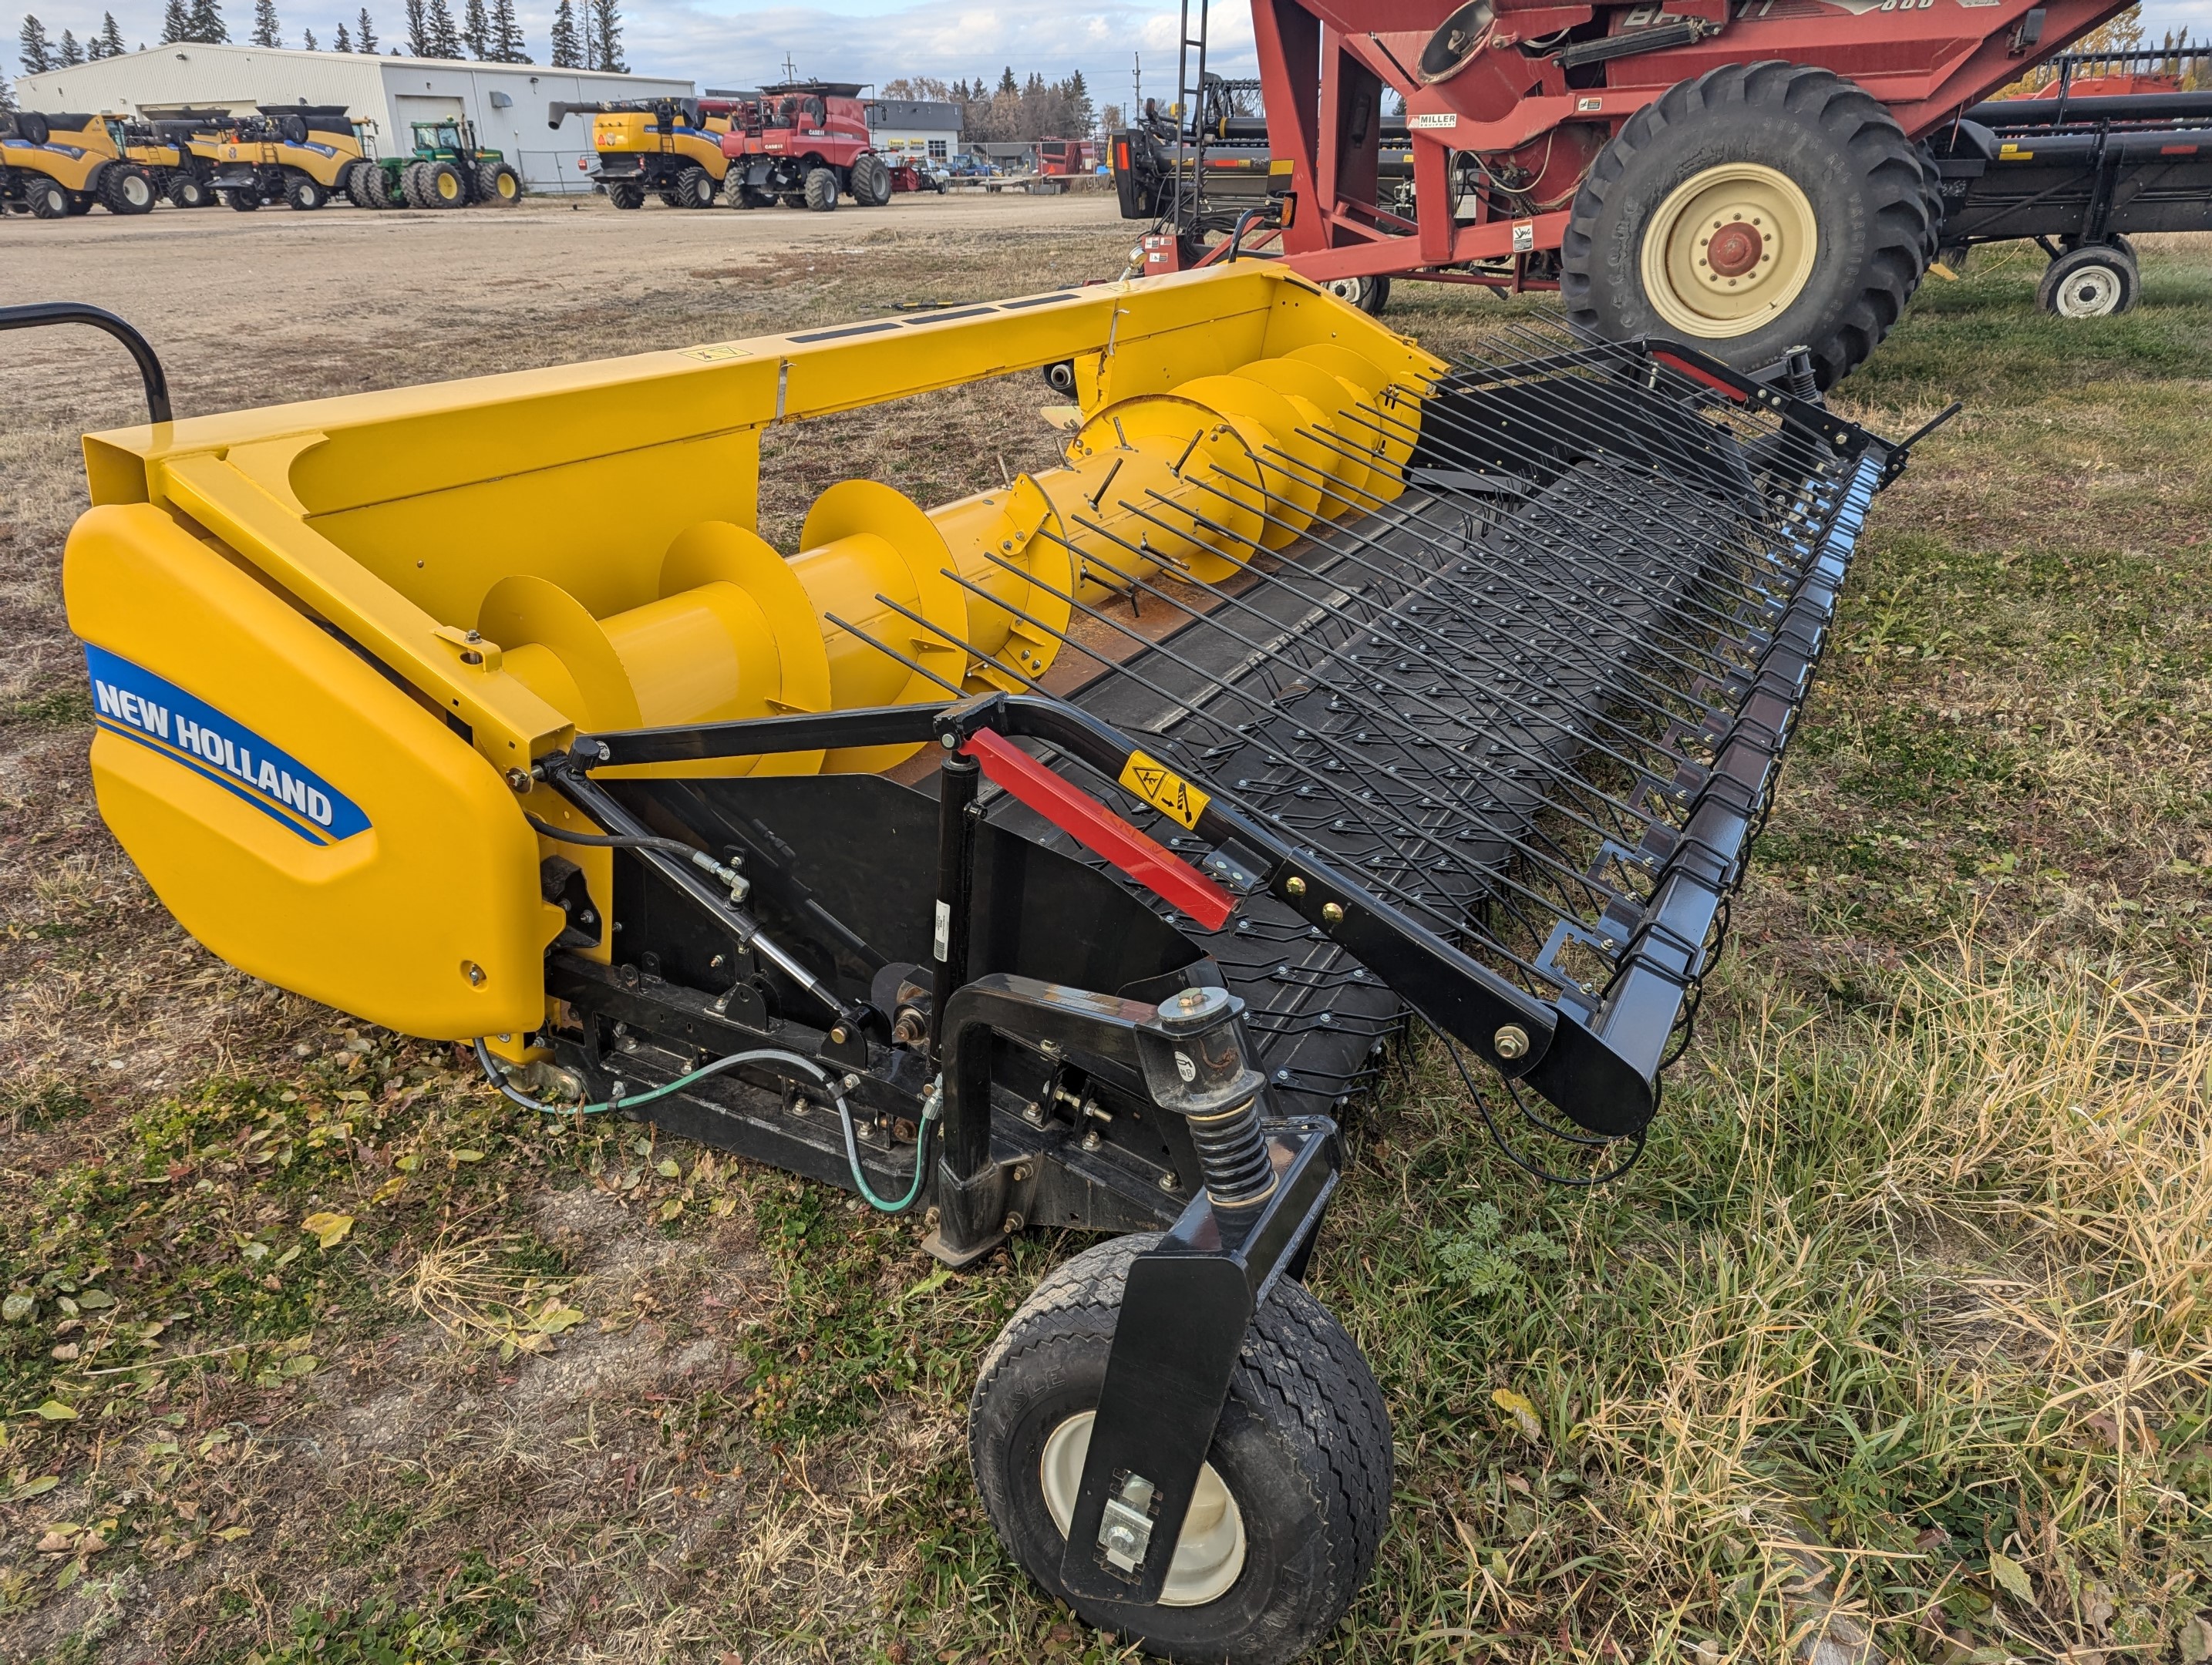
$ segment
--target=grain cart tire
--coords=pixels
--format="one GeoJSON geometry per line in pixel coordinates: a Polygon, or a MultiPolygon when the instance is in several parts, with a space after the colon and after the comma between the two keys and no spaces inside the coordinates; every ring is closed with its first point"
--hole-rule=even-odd
{"type": "Polygon", "coordinates": [[[1887,108],[1857,87],[1827,70],[1771,61],[1726,66],[1674,87],[1636,113],[1600,155],[1575,197],[1562,249],[1561,294],[1571,323],[1613,340],[1646,337],[1681,340],[1747,370],[1771,364],[1798,343],[1810,346],[1819,386],[1830,388],[1872,354],[1918,284],[1929,260],[1929,198],[1919,156],[1887,108]]]}
{"type": "Polygon", "coordinates": [[[644,189],[641,184],[635,181],[622,181],[608,185],[607,193],[614,208],[623,210],[635,210],[642,209],[644,198],[644,189]]]}
{"type": "Polygon", "coordinates": [[[154,179],[142,167],[131,164],[111,164],[101,173],[97,191],[102,205],[111,213],[127,216],[150,213],[159,197],[154,179]]]}
{"type": "Polygon", "coordinates": [[[1928,217],[1928,224],[1923,243],[1927,258],[1930,263],[1940,258],[1941,239],[1945,213],[1940,165],[1931,145],[1925,139],[1916,145],[1916,154],[1922,171],[1923,195],[1928,217]]]}
{"type": "Polygon", "coordinates": [[[303,174],[295,174],[287,180],[285,187],[285,200],[291,209],[301,211],[317,211],[328,202],[329,193],[318,181],[303,174]]]}
{"type": "Polygon", "coordinates": [[[806,174],[802,200],[807,209],[816,211],[831,211],[837,207],[840,192],[837,177],[833,169],[817,167],[806,174]]]}
{"type": "Polygon", "coordinates": [[[2038,304],[2044,311],[2066,319],[2114,316],[2131,309],[2139,293],[2140,279],[2136,262],[2122,251],[2107,245],[2086,245],[2064,253],[2049,264],[2038,287],[2038,304]]]}
{"type": "Polygon", "coordinates": [[[476,175],[480,199],[491,204],[509,207],[518,204],[524,193],[523,183],[517,170],[503,161],[480,163],[476,175]]]}
{"type": "Polygon", "coordinates": [[[1390,289],[1388,276],[1340,277],[1323,284],[1330,294],[1373,316],[1379,316],[1387,307],[1390,289]]]}
{"type": "Polygon", "coordinates": [[[468,183],[455,163],[443,159],[426,161],[420,165],[418,191],[421,207],[435,210],[447,210],[466,206],[470,198],[468,183]]]}
{"type": "Polygon", "coordinates": [[[33,178],[25,185],[25,196],[31,212],[35,217],[48,220],[59,220],[68,217],[70,210],[69,194],[58,182],[49,179],[33,178]]]}
{"type": "Polygon", "coordinates": [[[851,191],[855,204],[866,207],[881,207],[888,204],[893,193],[890,169],[881,157],[872,153],[863,153],[855,158],[850,169],[851,191]]]}
{"type": "MultiPolygon", "coordinates": [[[[1160,1605],[1148,1607],[1079,1600],[1071,1603],[1085,1620],[1175,1660],[1279,1665],[1301,1656],[1335,1626],[1370,1571],[1386,1519],[1391,1490],[1392,1437],[1381,1393],[1349,1335],[1304,1287],[1285,1277],[1253,1321],[1160,1605]]],[[[1130,1263],[1159,1237],[1141,1233],[1097,1244],[1051,1272],[1001,1332],[982,1363],[969,1409],[970,1455],[979,1489],[1000,1536],[1034,1581],[1064,1600],[1058,1570],[1130,1263]]]]}

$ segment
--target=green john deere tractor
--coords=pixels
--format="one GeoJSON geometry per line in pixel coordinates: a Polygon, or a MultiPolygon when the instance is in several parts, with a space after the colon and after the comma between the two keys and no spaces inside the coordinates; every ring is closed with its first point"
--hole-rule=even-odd
{"type": "Polygon", "coordinates": [[[479,147],[472,121],[451,118],[412,123],[412,151],[407,155],[376,158],[356,168],[348,179],[348,192],[361,207],[447,209],[487,203],[507,207],[519,202],[524,191],[520,175],[499,151],[479,147]]]}

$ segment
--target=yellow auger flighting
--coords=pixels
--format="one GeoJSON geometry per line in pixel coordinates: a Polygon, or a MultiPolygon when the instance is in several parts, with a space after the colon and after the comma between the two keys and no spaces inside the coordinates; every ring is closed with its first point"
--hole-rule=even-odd
{"type": "Polygon", "coordinates": [[[1674,346],[1584,343],[1541,322],[1504,326],[1504,355],[1463,362],[1431,354],[1279,267],[1243,260],[1216,270],[591,364],[173,422],[87,439],[91,499],[65,556],[70,619],[85,641],[98,724],[90,764],[103,816],[168,907],[213,951],[276,984],[411,1035],[469,1041],[497,1089],[533,1111],[633,1115],[926,1217],[930,1252],[964,1267],[1031,1225],[1109,1232],[1011,1321],[982,1365],[969,1416],[976,1481],[1010,1553],[1088,1620],[1161,1652],[1260,1665],[1292,1659],[1334,1627],[1367,1574],[1389,1507],[1389,1418],[1357,1348],[1298,1283],[1335,1181],[1335,1114],[1417,1013],[1542,1132],[1541,1098],[1602,1145],[1639,1139],[1825,639],[1866,506],[1903,453],[1832,415],[1674,346]],[[761,440],[769,428],[1040,368],[1079,405],[1062,464],[932,508],[866,479],[823,491],[787,557],[757,534],[761,440]]]}

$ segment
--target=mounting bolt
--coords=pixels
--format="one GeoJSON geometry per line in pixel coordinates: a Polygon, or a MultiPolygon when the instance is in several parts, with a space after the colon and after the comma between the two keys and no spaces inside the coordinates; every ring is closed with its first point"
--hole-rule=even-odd
{"type": "Polygon", "coordinates": [[[511,768],[506,771],[505,779],[512,790],[518,794],[526,794],[532,789],[532,778],[527,771],[520,768],[511,768]]]}
{"type": "Polygon", "coordinates": [[[1341,924],[1345,917],[1345,910],[1341,904],[1332,902],[1325,904],[1322,909],[1322,919],[1326,924],[1334,926],[1341,924]]]}
{"type": "Polygon", "coordinates": [[[925,1224],[933,1230],[939,1224],[941,1218],[941,1208],[933,1206],[926,1211],[923,1217],[925,1224]]]}
{"type": "Polygon", "coordinates": [[[1002,1224],[1002,1231],[1009,1236],[1018,1233],[1023,1229],[1024,1223],[1024,1216],[1019,1212],[1012,1212],[1006,1215],[1002,1224]]]}
{"type": "Polygon", "coordinates": [[[1530,1038],[1527,1031],[1519,1024],[1509,1024],[1498,1030],[1493,1037],[1494,1049],[1499,1057],[1507,1060],[1516,1060],[1526,1055],[1530,1049],[1530,1038]]]}
{"type": "Polygon", "coordinates": [[[475,629],[470,629],[465,634],[465,640],[471,643],[481,642],[483,638],[479,631],[475,629]]]}
{"type": "Polygon", "coordinates": [[[1011,1170],[1011,1180],[1017,1184],[1025,1182],[1031,1177],[1031,1170],[1028,1164],[1017,1164],[1011,1170]]]}
{"type": "Polygon", "coordinates": [[[1163,1190],[1170,1193],[1178,1192],[1182,1188],[1179,1176],[1172,1172],[1162,1174],[1158,1184],[1163,1190]]]}
{"type": "Polygon", "coordinates": [[[1295,898],[1304,896],[1307,888],[1305,880],[1301,876],[1292,875],[1285,881],[1285,892],[1290,896],[1295,898]]]}
{"type": "Polygon", "coordinates": [[[843,1024],[838,1024],[830,1031],[829,1039],[835,1044],[844,1044],[848,1037],[848,1030],[843,1024]]]}
{"type": "Polygon", "coordinates": [[[1081,1148],[1086,1152],[1095,1152],[1101,1148],[1103,1142],[1100,1133],[1095,1129],[1085,1133],[1080,1142],[1081,1148]]]}
{"type": "Polygon", "coordinates": [[[487,975],[482,967],[472,961],[462,962],[462,971],[468,982],[474,987],[480,987],[485,982],[487,975]]]}

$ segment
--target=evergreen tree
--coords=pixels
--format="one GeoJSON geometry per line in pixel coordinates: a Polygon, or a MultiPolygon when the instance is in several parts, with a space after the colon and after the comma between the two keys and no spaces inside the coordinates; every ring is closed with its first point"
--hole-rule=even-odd
{"type": "Polygon", "coordinates": [[[426,13],[428,34],[431,48],[428,56],[444,59],[459,59],[463,55],[463,44],[459,29],[447,0],[429,0],[426,13]]]}
{"type": "Polygon", "coordinates": [[[491,0],[491,56],[495,61],[511,64],[528,64],[533,61],[526,49],[526,43],[515,11],[514,0],[491,0]]]}
{"type": "Polygon", "coordinates": [[[356,36],[358,52],[364,54],[374,54],[379,44],[374,27],[373,19],[363,7],[358,13],[356,36]]]}
{"type": "Polygon", "coordinates": [[[552,25],[550,63],[557,68],[584,68],[586,64],[583,43],[578,30],[572,0],[559,0],[552,25]]]}
{"type": "Polygon", "coordinates": [[[204,44],[228,44],[230,39],[226,23],[222,15],[220,0],[191,0],[188,14],[188,31],[185,39],[204,44]]]}
{"type": "Polygon", "coordinates": [[[1018,85],[1010,65],[1004,67],[996,91],[1003,94],[1018,94],[1018,85]]]}
{"type": "Polygon", "coordinates": [[[274,0],[255,0],[255,20],[251,39],[252,44],[264,48],[282,48],[281,29],[274,0]]]}
{"type": "Polygon", "coordinates": [[[469,55],[479,60],[486,59],[490,56],[489,25],[483,0],[466,0],[461,37],[469,55]]]}
{"type": "Polygon", "coordinates": [[[315,52],[320,50],[312,27],[303,32],[303,49],[309,52],[315,52]]]}
{"type": "Polygon", "coordinates": [[[184,0],[167,0],[160,42],[164,45],[174,44],[190,39],[190,22],[184,0]]]}
{"type": "Polygon", "coordinates": [[[431,57],[431,35],[425,7],[425,0],[405,0],[405,12],[407,22],[407,51],[410,55],[420,58],[431,57]]]}
{"type": "Polygon", "coordinates": [[[27,15],[22,21],[20,32],[20,59],[22,70],[27,74],[43,73],[58,66],[53,50],[40,21],[33,15],[27,15]]]}
{"type": "Polygon", "coordinates": [[[86,61],[83,51],[76,40],[72,32],[64,28],[58,51],[58,67],[72,67],[82,64],[86,61]]]}
{"type": "Polygon", "coordinates": [[[343,21],[337,26],[332,51],[342,53],[352,53],[354,49],[347,25],[343,21]]]}
{"type": "Polygon", "coordinates": [[[104,58],[117,58],[125,54],[125,46],[112,11],[104,14],[102,27],[96,41],[98,55],[104,58]]]}
{"type": "Polygon", "coordinates": [[[0,75],[0,112],[13,112],[17,107],[9,79],[3,75],[0,75]]]}
{"type": "Polygon", "coordinates": [[[592,39],[592,62],[589,67],[606,72],[627,73],[629,67],[623,58],[621,46],[623,15],[617,0],[589,0],[589,24],[592,39]]]}

